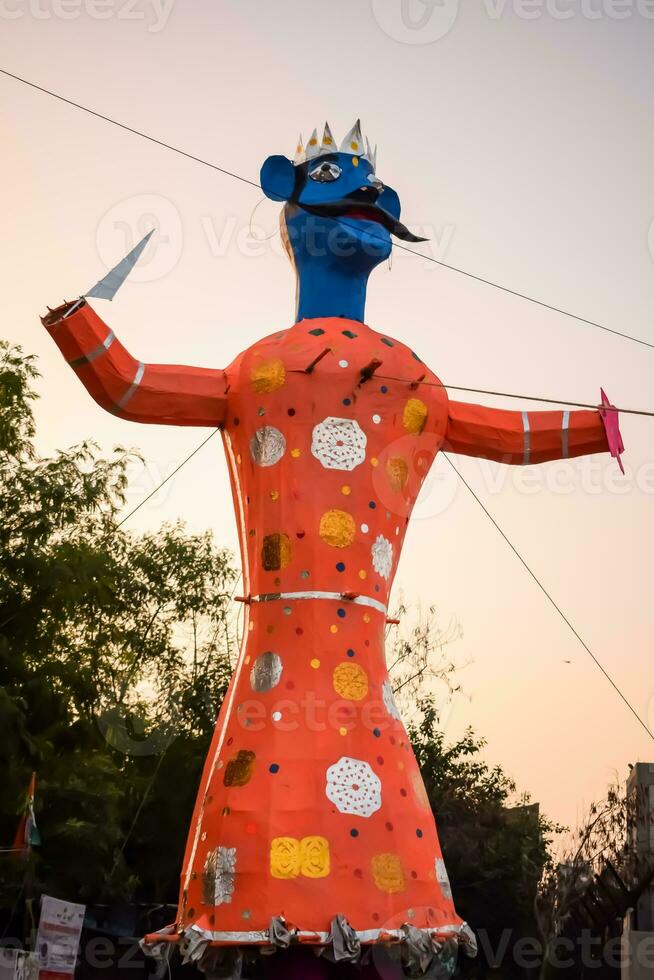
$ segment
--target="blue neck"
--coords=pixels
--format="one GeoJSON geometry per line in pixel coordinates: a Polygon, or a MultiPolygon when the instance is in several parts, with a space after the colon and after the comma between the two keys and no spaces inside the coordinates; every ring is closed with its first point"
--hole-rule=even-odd
{"type": "Polygon", "coordinates": [[[364,322],[367,283],[369,270],[355,275],[348,263],[337,264],[310,260],[303,263],[297,268],[298,280],[298,304],[296,317],[297,321],[307,318],[328,317],[340,317],[356,321],[364,322]]]}

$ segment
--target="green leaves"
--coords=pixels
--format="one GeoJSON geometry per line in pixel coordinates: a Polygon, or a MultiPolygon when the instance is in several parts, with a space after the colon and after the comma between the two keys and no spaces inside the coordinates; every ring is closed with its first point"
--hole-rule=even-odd
{"type": "Polygon", "coordinates": [[[549,836],[560,830],[541,817],[538,806],[522,795],[515,803],[515,784],[499,766],[491,766],[480,757],[486,743],[469,729],[460,738],[449,744],[438,726],[438,715],[432,699],[424,698],[419,702],[421,722],[409,732],[436,819],[445,861],[451,880],[457,911],[476,928],[498,936],[507,928],[513,930],[514,940],[522,933],[533,935],[535,926],[533,909],[538,885],[544,869],[550,864],[549,836]]]}
{"type": "Polygon", "coordinates": [[[180,858],[202,763],[231,670],[232,629],[229,598],[236,576],[229,553],[217,547],[210,534],[189,535],[181,523],[139,536],[117,527],[128,481],[128,470],[140,457],[120,447],[106,458],[90,440],[44,459],[34,448],[33,383],[38,376],[33,360],[16,348],[0,342],[0,724],[0,842],[11,843],[31,770],[37,771],[36,814],[43,845],[34,852],[36,884],[53,893],[100,901],[119,896],[175,901],[180,858]],[[160,836],[164,826],[175,847],[171,858],[155,859],[169,843],[160,836]],[[186,784],[171,800],[169,787],[183,770],[186,784]],[[167,758],[175,758],[178,769],[171,775],[167,758]],[[152,862],[143,861],[151,846],[152,862]]]}

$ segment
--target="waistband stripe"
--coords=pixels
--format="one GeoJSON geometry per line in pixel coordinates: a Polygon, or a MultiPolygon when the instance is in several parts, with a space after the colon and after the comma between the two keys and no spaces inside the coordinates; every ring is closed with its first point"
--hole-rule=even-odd
{"type": "Polygon", "coordinates": [[[355,597],[349,597],[343,593],[322,591],[307,591],[305,592],[287,592],[262,594],[251,596],[249,602],[256,603],[284,600],[292,601],[313,600],[329,600],[372,608],[386,615],[387,611],[387,606],[381,602],[371,597],[359,595],[355,597]]]}

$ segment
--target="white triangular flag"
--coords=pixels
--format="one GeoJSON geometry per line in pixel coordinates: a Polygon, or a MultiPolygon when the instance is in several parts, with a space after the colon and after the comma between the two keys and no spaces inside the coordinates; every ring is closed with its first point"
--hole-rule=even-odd
{"type": "Polygon", "coordinates": [[[320,150],[319,137],[315,128],[306,146],[305,151],[306,159],[308,160],[314,158],[319,154],[320,150]]]}
{"type": "Polygon", "coordinates": [[[118,290],[126,279],[141,255],[154,231],[154,229],[149,232],[143,238],[127,255],[83,296],[112,300],[118,290]]]}
{"type": "Polygon", "coordinates": [[[293,164],[297,166],[304,162],[306,158],[303,143],[302,134],[300,133],[294,156],[293,164]]]}
{"type": "Polygon", "coordinates": [[[363,139],[361,131],[360,119],[354,125],[343,140],[340,147],[340,151],[346,153],[359,156],[363,155],[364,152],[363,139]]]}
{"type": "Polygon", "coordinates": [[[325,123],[324,131],[320,148],[320,153],[332,152],[336,152],[336,144],[328,122],[325,123]]]}

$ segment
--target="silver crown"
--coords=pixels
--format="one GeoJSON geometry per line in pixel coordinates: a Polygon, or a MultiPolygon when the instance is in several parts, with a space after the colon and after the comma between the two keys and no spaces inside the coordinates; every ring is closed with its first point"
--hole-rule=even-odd
{"type": "Polygon", "coordinates": [[[375,171],[376,164],[377,146],[373,152],[370,142],[366,138],[364,147],[364,140],[361,130],[360,120],[357,120],[338,147],[327,122],[325,126],[321,141],[316,128],[305,146],[300,134],[293,161],[296,166],[329,153],[339,152],[346,153],[358,158],[367,160],[375,171]]]}

